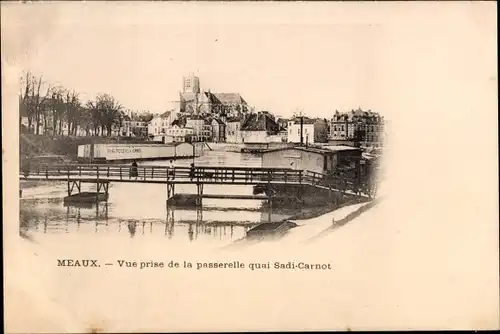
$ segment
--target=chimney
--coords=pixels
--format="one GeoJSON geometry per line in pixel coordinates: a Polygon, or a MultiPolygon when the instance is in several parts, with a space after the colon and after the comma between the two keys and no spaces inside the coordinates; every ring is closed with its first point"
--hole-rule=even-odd
{"type": "Polygon", "coordinates": [[[304,117],[300,116],[300,144],[303,145],[303,118],[304,117]]]}

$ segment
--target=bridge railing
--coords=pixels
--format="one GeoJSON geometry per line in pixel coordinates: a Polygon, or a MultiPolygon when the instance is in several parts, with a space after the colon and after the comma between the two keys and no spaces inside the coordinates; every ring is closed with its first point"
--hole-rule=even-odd
{"type": "Polygon", "coordinates": [[[369,184],[365,181],[354,178],[356,177],[342,176],[335,176],[335,175],[319,173],[311,171],[305,171],[304,176],[305,182],[306,182],[312,185],[338,190],[342,192],[350,192],[356,194],[363,194],[369,196],[375,196],[375,189],[369,184]]]}
{"type": "Polygon", "coordinates": [[[266,181],[270,182],[301,183],[304,181],[303,172],[291,169],[275,168],[243,167],[220,167],[198,166],[193,170],[189,167],[144,166],[140,166],[136,168],[126,165],[66,164],[68,165],[42,165],[34,166],[28,170],[21,170],[21,176],[36,176],[47,179],[55,178],[82,179],[97,179],[124,180],[132,178],[136,178],[144,180],[185,180],[205,182],[222,182],[220,183],[240,182],[251,183],[255,181],[261,182],[266,181]]]}
{"type": "Polygon", "coordinates": [[[147,181],[159,180],[164,181],[185,181],[219,183],[254,183],[272,182],[300,184],[305,184],[343,191],[349,191],[355,193],[371,194],[372,190],[370,186],[363,184],[351,177],[342,177],[309,171],[279,168],[245,167],[197,166],[193,170],[189,167],[171,167],[150,165],[137,167],[135,175],[134,168],[129,165],[66,164],[64,165],[39,165],[21,171],[20,176],[36,176],[40,179],[63,179],[118,180],[136,179],[147,181]]]}

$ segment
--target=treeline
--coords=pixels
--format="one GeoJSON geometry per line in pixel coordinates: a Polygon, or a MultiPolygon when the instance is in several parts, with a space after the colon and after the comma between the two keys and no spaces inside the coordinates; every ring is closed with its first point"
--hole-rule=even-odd
{"type": "Polygon", "coordinates": [[[110,94],[100,93],[92,100],[82,103],[77,92],[60,86],[52,86],[44,82],[42,76],[36,78],[31,72],[26,72],[23,76],[21,82],[21,89],[19,99],[19,120],[21,125],[22,117],[27,117],[27,131],[38,135],[42,126],[45,134],[58,135],[75,135],[84,132],[86,136],[110,136],[115,128],[122,129],[124,121],[129,118],[125,115],[123,106],[110,94]]]}

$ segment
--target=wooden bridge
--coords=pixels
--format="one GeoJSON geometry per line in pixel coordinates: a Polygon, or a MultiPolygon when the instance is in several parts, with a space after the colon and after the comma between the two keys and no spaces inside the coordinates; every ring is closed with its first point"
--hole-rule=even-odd
{"type": "Polygon", "coordinates": [[[333,178],[328,175],[307,171],[278,168],[240,167],[220,167],[198,166],[194,168],[186,167],[144,166],[138,167],[136,171],[137,176],[133,176],[131,165],[64,164],[66,165],[39,165],[20,172],[20,179],[31,180],[56,181],[66,181],[68,185],[68,197],[76,190],[81,193],[81,183],[92,183],[97,185],[97,196],[102,193],[106,199],[108,195],[108,186],[110,182],[121,182],[167,184],[167,200],[175,194],[175,184],[190,184],[197,185],[197,195],[200,200],[203,196],[203,188],[204,184],[218,185],[271,185],[310,186],[336,192],[364,197],[371,197],[370,191],[362,191],[356,182],[347,179],[333,178]]]}

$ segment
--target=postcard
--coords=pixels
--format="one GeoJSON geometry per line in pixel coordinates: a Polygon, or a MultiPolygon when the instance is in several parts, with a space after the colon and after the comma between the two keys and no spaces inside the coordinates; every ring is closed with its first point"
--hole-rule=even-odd
{"type": "Polygon", "coordinates": [[[6,333],[301,331],[499,329],[499,267],[496,9],[492,2],[6,2],[1,3],[4,278],[5,329],[6,333]]]}

